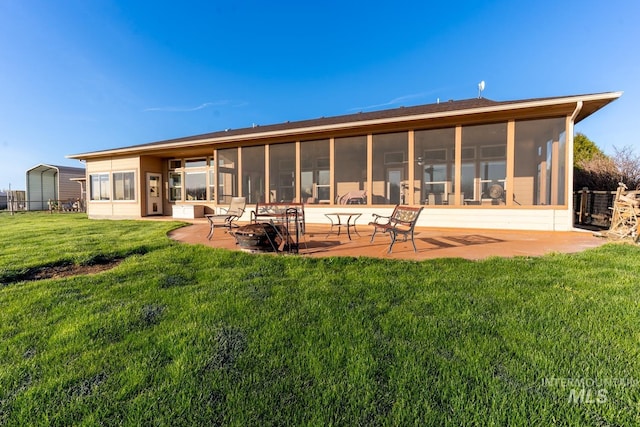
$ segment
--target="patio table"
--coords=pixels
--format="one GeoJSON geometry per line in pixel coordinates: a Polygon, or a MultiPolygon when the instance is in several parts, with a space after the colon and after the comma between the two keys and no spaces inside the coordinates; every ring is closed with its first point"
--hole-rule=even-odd
{"type": "Polygon", "coordinates": [[[351,240],[351,235],[350,231],[353,227],[353,231],[359,236],[360,236],[356,228],[356,220],[363,214],[356,212],[334,212],[332,213],[325,213],[325,215],[329,220],[331,224],[331,228],[327,234],[327,238],[331,233],[335,233],[334,228],[337,228],[337,234],[339,237],[342,227],[346,227],[349,240],[351,240]]]}

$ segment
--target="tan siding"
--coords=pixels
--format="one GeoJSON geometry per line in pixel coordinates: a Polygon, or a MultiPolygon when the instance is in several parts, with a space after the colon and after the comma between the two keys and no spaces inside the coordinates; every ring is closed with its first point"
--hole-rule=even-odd
{"type": "Polygon", "coordinates": [[[105,160],[93,160],[87,162],[87,175],[93,173],[102,172],[106,172],[111,170],[111,164],[112,162],[110,158],[105,160]]]}
{"type": "MultiPolygon", "coordinates": [[[[143,214],[141,201],[143,193],[141,186],[144,182],[144,175],[141,175],[140,170],[141,159],[137,156],[133,157],[114,158],[103,160],[87,162],[87,178],[90,174],[97,173],[109,173],[127,171],[133,171],[136,176],[136,192],[134,201],[87,201],[87,213],[90,218],[140,218],[143,214]]],[[[110,180],[111,189],[110,190],[113,198],[113,178],[111,175],[110,180]]],[[[89,193],[90,181],[87,182],[88,187],[87,192],[89,198],[89,193]]]]}
{"type": "Polygon", "coordinates": [[[134,170],[139,168],[140,162],[140,158],[136,156],[132,158],[121,158],[112,160],[111,169],[113,171],[117,171],[134,170]]]}
{"type": "Polygon", "coordinates": [[[102,202],[90,201],[87,205],[87,211],[89,218],[109,218],[113,217],[112,203],[106,202],[102,202]]]}

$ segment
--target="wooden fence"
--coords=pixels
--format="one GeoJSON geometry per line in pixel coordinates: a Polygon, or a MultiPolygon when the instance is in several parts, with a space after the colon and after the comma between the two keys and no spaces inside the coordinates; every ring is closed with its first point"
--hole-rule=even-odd
{"type": "Polygon", "coordinates": [[[612,211],[616,195],[616,191],[596,191],[585,189],[573,193],[574,201],[574,225],[586,225],[604,228],[609,228],[611,224],[612,211]]]}
{"type": "Polygon", "coordinates": [[[4,202],[2,205],[3,210],[6,210],[12,213],[15,212],[25,211],[27,206],[26,201],[26,192],[23,190],[9,190],[5,196],[4,202]]]}

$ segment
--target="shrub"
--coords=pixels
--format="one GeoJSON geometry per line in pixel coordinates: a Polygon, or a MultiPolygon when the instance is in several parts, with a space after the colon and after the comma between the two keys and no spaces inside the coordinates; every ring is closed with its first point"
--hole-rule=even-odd
{"type": "Polygon", "coordinates": [[[580,190],[585,187],[594,190],[602,190],[613,191],[617,189],[619,181],[625,183],[629,189],[638,189],[640,185],[640,156],[635,153],[631,147],[627,146],[620,149],[614,147],[615,152],[613,156],[597,155],[589,159],[584,159],[577,162],[574,171],[574,190],[580,190]]]}

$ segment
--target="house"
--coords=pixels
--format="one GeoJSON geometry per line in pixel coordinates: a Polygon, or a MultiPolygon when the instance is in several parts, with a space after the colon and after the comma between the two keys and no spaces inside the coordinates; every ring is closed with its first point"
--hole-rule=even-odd
{"type": "Polygon", "coordinates": [[[604,93],[498,102],[483,98],[454,101],[237,129],[106,150],[72,155],[68,157],[86,162],[88,189],[87,211],[90,218],[138,218],[151,215],[199,216],[228,204],[232,196],[245,196],[249,207],[257,201],[304,201],[307,222],[326,223],[325,213],[348,210],[365,214],[390,212],[395,204],[421,205],[425,207],[418,226],[551,230],[569,230],[573,227],[572,170],[574,125],[621,96],[621,92],[604,93]]]}
{"type": "Polygon", "coordinates": [[[51,208],[52,204],[67,203],[71,204],[83,201],[85,196],[82,184],[84,182],[86,174],[84,168],[62,166],[43,164],[39,164],[26,171],[26,209],[32,211],[47,210],[51,208]],[[80,181],[80,185],[73,181],[80,181]]]}

